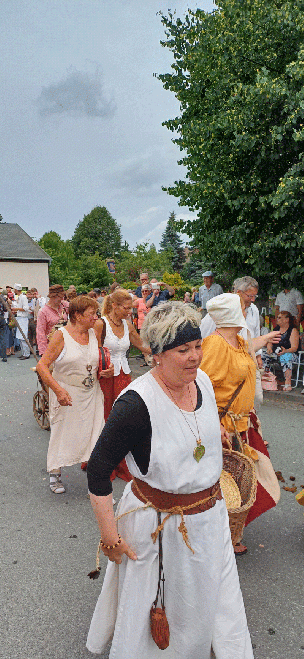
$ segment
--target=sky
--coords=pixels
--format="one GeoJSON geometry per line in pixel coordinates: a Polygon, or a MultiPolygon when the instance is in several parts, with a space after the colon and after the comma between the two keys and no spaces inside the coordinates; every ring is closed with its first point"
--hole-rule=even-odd
{"type": "Polygon", "coordinates": [[[16,222],[31,236],[38,240],[46,231],[55,230],[65,239],[71,238],[78,222],[97,205],[104,206],[121,226],[122,235],[132,248],[138,243],[148,240],[158,245],[171,210],[179,217],[193,217],[188,208],[179,207],[177,198],[168,195],[162,188],[185,176],[185,169],[177,164],[181,152],[172,142],[172,134],[161,122],[179,115],[179,105],[173,93],[164,90],[161,83],[153,74],[169,72],[173,59],[170,50],[159,45],[165,34],[158,11],[176,10],[178,16],[183,17],[188,7],[212,11],[215,6],[212,0],[197,2],[150,0],[3,0],[0,4],[1,36],[0,84],[2,103],[0,126],[0,211],[4,222],[16,222]]]}

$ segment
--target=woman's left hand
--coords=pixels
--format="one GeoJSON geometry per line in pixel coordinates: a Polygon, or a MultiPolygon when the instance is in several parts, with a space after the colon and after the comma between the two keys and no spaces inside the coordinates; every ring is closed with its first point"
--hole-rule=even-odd
{"type": "Polygon", "coordinates": [[[229,433],[224,427],[221,423],[220,425],[222,446],[225,448],[231,449],[232,448],[230,440],[229,433]]]}
{"type": "Polygon", "coordinates": [[[111,363],[109,368],[101,371],[98,376],[100,378],[109,378],[114,376],[114,365],[111,363]]]}
{"type": "Polygon", "coordinates": [[[287,348],[286,350],[283,346],[278,354],[277,352],[278,356],[280,356],[286,353],[287,352],[287,348]]]}

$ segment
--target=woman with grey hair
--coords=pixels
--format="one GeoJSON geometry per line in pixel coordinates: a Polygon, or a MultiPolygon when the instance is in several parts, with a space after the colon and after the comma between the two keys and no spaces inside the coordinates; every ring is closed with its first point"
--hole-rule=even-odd
{"type": "Polygon", "coordinates": [[[102,590],[95,609],[86,645],[92,653],[102,653],[112,639],[110,659],[157,659],[164,648],[167,659],[210,659],[212,646],[217,659],[253,659],[252,649],[231,540],[228,516],[219,483],[222,466],[222,448],[220,424],[213,390],[208,376],[198,369],[201,358],[200,316],[194,308],[181,302],[167,302],[156,307],[147,314],[142,330],[143,341],[150,345],[156,366],[128,386],[116,402],[88,463],[88,478],[91,501],[101,533],[100,547],[109,560],[102,590]],[[114,518],[110,473],[124,456],[133,479],[126,487],[114,518]],[[155,616],[163,621],[162,634],[159,625],[154,626],[155,616]]]}

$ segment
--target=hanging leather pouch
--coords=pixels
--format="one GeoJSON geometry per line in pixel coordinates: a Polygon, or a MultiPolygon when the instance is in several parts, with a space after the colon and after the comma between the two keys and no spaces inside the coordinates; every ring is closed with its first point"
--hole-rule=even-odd
{"type": "MultiPolygon", "coordinates": [[[[162,540],[162,532],[159,532],[159,574],[157,594],[150,611],[150,624],[152,637],[159,649],[164,650],[169,646],[170,633],[169,626],[165,609],[164,598],[164,578],[163,563],[162,540]],[[157,606],[159,597],[161,607],[157,606]]],[[[161,514],[157,512],[159,526],[161,523],[161,514]]]]}

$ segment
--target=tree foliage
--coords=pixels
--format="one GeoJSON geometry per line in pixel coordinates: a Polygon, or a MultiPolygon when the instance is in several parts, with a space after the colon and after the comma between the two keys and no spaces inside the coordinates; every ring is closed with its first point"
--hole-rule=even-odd
{"type": "Polygon", "coordinates": [[[192,244],[199,246],[202,256],[222,270],[237,274],[251,274],[261,277],[269,277],[279,285],[290,281],[299,286],[304,273],[303,249],[304,245],[303,221],[304,199],[304,0],[220,0],[218,7],[211,15],[201,10],[188,12],[183,21],[170,13],[162,18],[168,39],[162,44],[172,51],[174,58],[171,72],[159,76],[165,88],[174,92],[180,103],[181,115],[164,123],[177,136],[174,140],[182,152],[181,163],[187,167],[187,179],[178,181],[166,191],[179,198],[179,205],[186,205],[198,215],[194,221],[181,223],[180,227],[192,238],[192,244]]]}
{"type": "Polygon", "coordinates": [[[72,242],[76,256],[80,257],[84,254],[89,254],[93,255],[97,252],[101,258],[111,257],[119,255],[122,249],[122,239],[120,226],[105,207],[97,206],[78,223],[72,238],[72,242]]]}
{"type": "Polygon", "coordinates": [[[165,229],[162,235],[160,243],[160,251],[164,251],[167,252],[171,259],[172,267],[174,271],[180,271],[182,267],[184,260],[184,254],[183,243],[181,238],[177,230],[175,211],[171,212],[165,229]]]}
{"type": "Polygon", "coordinates": [[[49,270],[50,281],[50,285],[57,284],[62,284],[66,289],[73,283],[79,291],[84,289],[89,290],[95,287],[107,286],[111,278],[105,261],[97,254],[85,254],[78,259],[75,254],[72,242],[69,240],[64,241],[59,234],[54,231],[51,231],[44,234],[38,243],[49,255],[52,259],[49,270]]]}
{"type": "Polygon", "coordinates": [[[140,273],[147,271],[150,277],[162,278],[163,273],[167,270],[172,271],[170,254],[166,252],[158,253],[154,244],[150,244],[145,242],[137,245],[134,250],[122,252],[121,256],[115,261],[116,269],[116,278],[119,283],[128,282],[134,282],[139,281],[140,273]]]}

